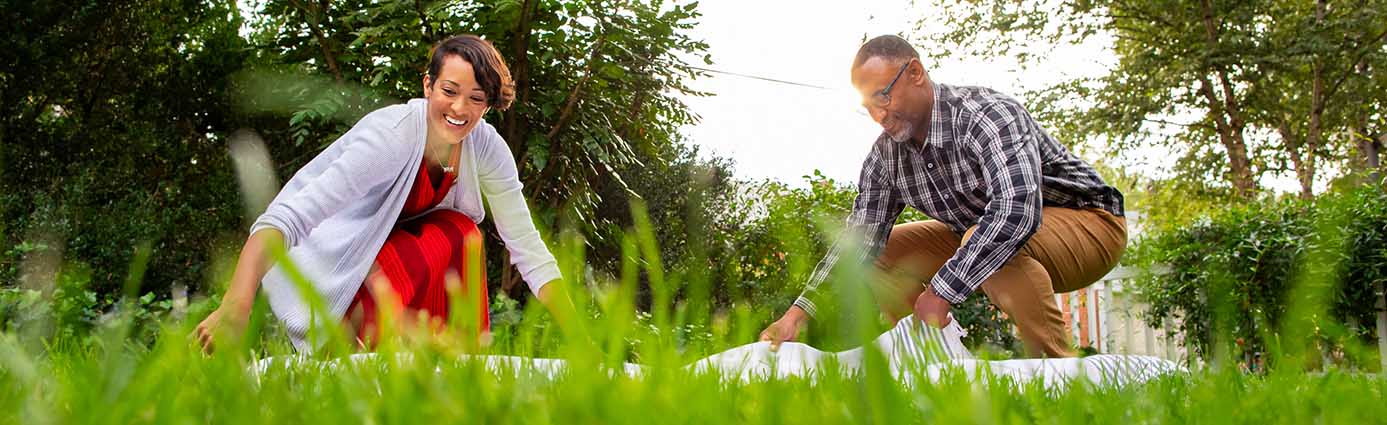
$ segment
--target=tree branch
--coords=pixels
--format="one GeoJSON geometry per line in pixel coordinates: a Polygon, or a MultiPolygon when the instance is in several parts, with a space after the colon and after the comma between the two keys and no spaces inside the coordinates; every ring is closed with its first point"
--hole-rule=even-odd
{"type": "Polygon", "coordinates": [[[569,124],[579,99],[580,92],[585,84],[593,76],[593,66],[597,59],[601,47],[605,41],[605,35],[602,35],[595,43],[590,52],[585,65],[584,74],[571,90],[562,109],[557,121],[546,134],[546,138],[551,140],[558,135],[561,130],[569,124]]]}
{"type": "MultiPolygon", "coordinates": [[[[533,17],[533,9],[538,6],[536,0],[524,0],[521,5],[514,35],[511,45],[512,65],[512,75],[516,92],[515,104],[524,104],[527,100],[530,87],[528,80],[529,66],[528,49],[531,21],[533,17]]],[[[523,158],[527,149],[520,125],[519,107],[512,107],[506,113],[503,123],[505,134],[505,139],[509,145],[517,163],[523,167],[523,158]]]]}
{"type": "Polygon", "coordinates": [[[344,78],[336,60],[334,53],[329,45],[328,40],[321,29],[316,15],[320,13],[325,17],[330,4],[330,0],[322,0],[320,3],[320,9],[315,11],[298,0],[290,0],[291,3],[305,15],[305,22],[318,43],[322,54],[329,69],[337,83],[340,84],[344,82],[344,78]]]}
{"type": "Polygon", "coordinates": [[[545,136],[549,144],[548,161],[545,165],[544,169],[537,173],[537,180],[547,180],[557,168],[557,159],[560,154],[561,144],[554,142],[557,135],[570,124],[573,119],[583,86],[590,80],[594,73],[594,65],[597,60],[601,48],[605,41],[605,33],[598,38],[589,52],[583,75],[572,87],[558,118],[545,136]]]}
{"type": "Polygon", "coordinates": [[[1183,123],[1164,120],[1158,119],[1147,118],[1143,118],[1143,121],[1153,123],[1183,127],[1190,128],[1203,128],[1208,126],[1197,123],[1183,123]]]}
{"type": "MultiPolygon", "coordinates": [[[[1240,106],[1236,100],[1232,85],[1226,69],[1216,63],[1211,63],[1210,65],[1219,81],[1223,95],[1223,112],[1227,115],[1229,129],[1240,133],[1244,123],[1240,110],[1240,106]]],[[[1206,38],[1212,53],[1216,53],[1219,45],[1219,24],[1214,23],[1214,14],[1209,0],[1203,0],[1201,3],[1203,7],[1203,20],[1206,34],[1206,38]]]]}
{"type": "MultiPolygon", "coordinates": [[[[1132,18],[1145,19],[1151,21],[1168,28],[1180,28],[1167,19],[1157,13],[1152,13],[1146,9],[1140,7],[1144,1],[1129,3],[1120,3],[1121,10],[1126,10],[1131,12],[1132,16],[1125,16],[1119,13],[1112,13],[1110,17],[1114,18],[1114,22],[1118,18],[1132,18]]],[[[1110,7],[1109,9],[1111,12],[1114,8],[1110,7]]]]}
{"type": "Polygon", "coordinates": [[[1341,74],[1326,92],[1326,97],[1332,97],[1337,91],[1343,83],[1347,81],[1349,77],[1356,74],[1355,69],[1356,65],[1364,59],[1369,54],[1377,50],[1375,46],[1387,39],[1387,29],[1385,31],[1372,38],[1359,48],[1359,55],[1350,63],[1355,64],[1341,74]]]}
{"type": "Polygon", "coordinates": [[[432,43],[438,41],[435,36],[432,26],[429,21],[428,16],[423,7],[421,0],[414,0],[415,12],[419,15],[421,26],[422,34],[427,42],[432,43]]]}
{"type": "Polygon", "coordinates": [[[1221,136],[1225,135],[1228,131],[1229,125],[1224,114],[1220,103],[1214,94],[1212,87],[1212,83],[1207,76],[1199,76],[1200,86],[1197,90],[1206,100],[1210,110],[1209,114],[1213,119],[1217,130],[1221,136]]]}

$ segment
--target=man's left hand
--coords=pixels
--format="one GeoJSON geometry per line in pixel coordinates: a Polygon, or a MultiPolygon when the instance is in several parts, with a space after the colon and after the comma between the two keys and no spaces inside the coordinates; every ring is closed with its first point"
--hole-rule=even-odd
{"type": "Polygon", "coordinates": [[[926,286],[926,290],[919,295],[914,304],[914,314],[915,318],[940,329],[949,324],[949,319],[948,314],[950,310],[950,306],[949,302],[945,300],[934,292],[932,288],[926,286]]]}

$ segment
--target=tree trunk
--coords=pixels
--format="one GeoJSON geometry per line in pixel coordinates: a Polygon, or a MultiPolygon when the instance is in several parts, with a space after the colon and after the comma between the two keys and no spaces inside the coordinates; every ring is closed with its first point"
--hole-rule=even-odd
{"type": "Polygon", "coordinates": [[[511,150],[520,171],[524,171],[524,157],[527,146],[525,131],[520,124],[521,119],[517,105],[524,105],[528,98],[528,93],[530,89],[529,78],[529,71],[528,48],[534,11],[538,2],[534,0],[524,0],[521,5],[514,34],[511,45],[512,77],[515,85],[516,97],[512,107],[505,113],[502,125],[505,139],[511,150]]]}
{"type": "Polygon", "coordinates": [[[1381,182],[1380,172],[1381,168],[1380,154],[1382,141],[1387,139],[1387,135],[1378,136],[1368,135],[1368,114],[1362,113],[1349,129],[1349,136],[1354,142],[1358,156],[1349,161],[1353,173],[1360,175],[1366,174],[1370,184],[1377,184],[1381,182]]]}
{"type": "Polygon", "coordinates": [[[309,27],[310,32],[318,43],[325,62],[336,82],[340,85],[345,81],[334,53],[324,32],[323,32],[319,23],[319,15],[326,18],[330,5],[330,1],[326,0],[321,1],[319,10],[315,10],[299,1],[296,0],[291,2],[305,15],[305,22],[309,27]]]}
{"type": "Polygon", "coordinates": [[[1297,169],[1297,174],[1301,189],[1300,198],[1305,199],[1313,198],[1313,187],[1317,166],[1317,155],[1322,139],[1322,119],[1325,106],[1322,66],[1318,61],[1313,65],[1312,76],[1312,82],[1311,105],[1308,124],[1305,136],[1305,142],[1301,145],[1302,151],[1299,155],[1303,157],[1302,163],[1297,169]]]}
{"type": "Polygon", "coordinates": [[[1303,179],[1306,162],[1303,145],[1299,136],[1295,134],[1290,124],[1295,117],[1288,113],[1283,118],[1277,128],[1278,133],[1282,139],[1283,148],[1289,157],[1292,167],[1296,174],[1298,183],[1300,183],[1302,187],[1301,197],[1304,198],[1306,192],[1304,179],[1303,179]]]}
{"type": "MultiPolygon", "coordinates": [[[[1313,59],[1312,72],[1311,103],[1309,113],[1309,121],[1305,136],[1302,155],[1304,159],[1301,166],[1296,169],[1301,188],[1300,198],[1305,199],[1313,198],[1313,187],[1317,166],[1317,154],[1322,138],[1322,119],[1326,101],[1326,96],[1323,75],[1323,58],[1317,57],[1313,59]]],[[[1326,9],[1326,0],[1317,0],[1315,14],[1316,26],[1323,26],[1326,9]]]]}
{"type": "MultiPolygon", "coordinates": [[[[1227,71],[1217,64],[1208,64],[1209,73],[1218,78],[1221,88],[1222,100],[1215,94],[1213,83],[1208,75],[1200,76],[1201,86],[1199,90],[1208,104],[1209,116],[1214,120],[1218,135],[1229,156],[1230,163],[1229,178],[1238,197],[1249,197],[1256,192],[1257,186],[1252,176],[1251,167],[1244,136],[1245,121],[1241,115],[1240,104],[1237,99],[1227,71]]],[[[1211,53],[1217,53],[1219,43],[1219,31],[1210,0],[1202,0],[1201,4],[1207,47],[1211,53]]]]}
{"type": "MultiPolygon", "coordinates": [[[[512,107],[503,115],[502,124],[504,137],[514,157],[518,170],[523,174],[525,170],[525,156],[528,148],[526,131],[521,125],[520,106],[526,103],[530,89],[528,49],[531,32],[531,26],[538,3],[536,0],[524,0],[521,4],[514,35],[511,40],[511,74],[515,85],[516,97],[512,107]]],[[[502,260],[501,289],[508,294],[521,280],[521,276],[511,263],[509,251],[503,249],[501,255],[502,260]]],[[[534,193],[536,186],[526,185],[527,192],[534,193]]]]}
{"type": "Polygon", "coordinates": [[[416,13],[417,13],[420,19],[421,35],[425,42],[431,45],[439,41],[431,24],[423,5],[420,0],[415,0],[414,4],[416,13]]]}
{"type": "Polygon", "coordinates": [[[1225,145],[1229,152],[1234,187],[1238,195],[1242,197],[1250,197],[1259,189],[1253,178],[1251,168],[1251,163],[1243,137],[1243,131],[1239,128],[1232,135],[1228,136],[1225,145]]]}
{"type": "MultiPolygon", "coordinates": [[[[1234,188],[1236,195],[1240,197],[1249,197],[1258,190],[1256,184],[1252,177],[1250,162],[1241,127],[1235,127],[1224,111],[1212,88],[1212,82],[1206,77],[1201,77],[1200,93],[1204,95],[1209,109],[1208,115],[1214,123],[1217,134],[1229,157],[1229,168],[1227,177],[1234,188]]],[[[1236,123],[1240,126],[1244,124],[1240,122],[1236,123]]]]}
{"type": "Polygon", "coordinates": [[[503,262],[501,281],[500,286],[503,292],[509,295],[512,289],[522,281],[522,277],[518,272],[515,266],[511,264],[510,258],[510,254],[508,250],[504,250],[501,255],[503,262]]]}

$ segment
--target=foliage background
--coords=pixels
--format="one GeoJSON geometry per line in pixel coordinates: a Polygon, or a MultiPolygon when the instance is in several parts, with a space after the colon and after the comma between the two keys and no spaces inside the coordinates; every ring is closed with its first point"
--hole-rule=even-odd
{"type": "MultiPolygon", "coordinates": [[[[263,1],[241,10],[236,2],[155,0],[130,2],[7,2],[2,10],[11,25],[3,34],[10,46],[0,80],[3,95],[0,197],[0,317],[11,330],[42,322],[38,335],[75,337],[109,322],[123,297],[137,299],[150,319],[171,312],[176,293],[189,292],[193,303],[215,302],[248,220],[227,149],[236,131],[251,128],[264,140],[281,182],[371,109],[417,96],[430,44],[448,35],[467,31],[488,37],[508,58],[519,87],[516,108],[487,116],[512,145],[539,225],[552,240],[562,228],[580,234],[589,247],[587,274],[596,288],[620,275],[622,236],[632,230],[632,202],[638,199],[649,213],[658,244],[679,288],[678,301],[706,292],[707,307],[695,315],[700,326],[736,311],[767,323],[788,305],[827,246],[825,238],[849,208],[855,190],[819,175],[805,177],[808,188],[733,179],[733,164],[689,148],[676,129],[697,119],[676,97],[698,73],[680,58],[701,56],[706,46],[686,35],[697,16],[695,6],[632,1],[368,2],[263,1]],[[139,244],[149,244],[147,275],[129,288],[139,244]]],[[[496,237],[491,237],[487,263],[501,316],[524,308],[528,298],[496,237]]],[[[959,312],[975,329],[974,340],[992,335],[1005,350],[1015,343],[983,301],[959,312]]],[[[830,336],[834,320],[820,320],[810,337],[847,344],[846,335],[830,336]]],[[[637,300],[648,311],[653,298],[647,284],[637,300]]]]}
{"type": "Polygon", "coordinates": [[[1387,195],[1373,187],[1324,195],[1312,201],[1292,199],[1233,207],[1193,223],[1159,232],[1129,255],[1128,260],[1136,265],[1169,267],[1168,274],[1150,273],[1137,281],[1139,293],[1152,307],[1146,318],[1155,328],[1165,321],[1178,321],[1183,344],[1207,359],[1220,352],[1247,366],[1257,367],[1260,357],[1285,349],[1283,330],[1299,318],[1296,304],[1319,303],[1312,318],[1314,340],[1323,356],[1312,360],[1370,367],[1378,363],[1374,346],[1377,326],[1374,301],[1387,278],[1387,195]]]}
{"type": "MultiPolygon", "coordinates": [[[[152,342],[158,332],[152,321],[180,311],[195,317],[214,305],[247,226],[247,210],[227,147],[237,130],[252,129],[264,139],[281,182],[367,112],[417,95],[430,44],[448,35],[470,31],[492,40],[510,62],[519,86],[517,107],[485,118],[501,129],[517,159],[537,221],[551,242],[575,236],[587,252],[578,279],[599,294],[623,276],[634,209],[647,210],[654,239],[692,336],[731,317],[766,324],[793,300],[850,205],[854,189],[816,174],[799,185],[734,179],[734,164],[690,148],[677,129],[698,119],[678,98],[701,73],[689,60],[711,61],[706,46],[689,34],[699,15],[696,4],[606,0],[417,1],[413,2],[267,0],[254,2],[174,0],[26,2],[0,0],[3,43],[0,73],[0,319],[6,329],[40,337],[77,337],[113,322],[122,308],[137,310],[139,341],[152,342]]],[[[1182,157],[1173,176],[1155,180],[1096,163],[1102,174],[1127,194],[1130,210],[1143,212],[1151,236],[1132,250],[1131,265],[1169,264],[1176,273],[1147,279],[1142,292],[1155,308],[1151,321],[1181,318],[1187,344],[1210,358],[1231,343],[1245,364],[1271,346],[1298,299],[1296,280],[1333,283],[1317,338],[1333,356],[1362,358],[1352,343],[1372,334],[1370,291],[1382,285],[1381,143],[1387,138],[1383,110],[1386,6],[1375,0],[1356,3],[1263,1],[1055,2],[937,4],[946,31],[922,35],[928,56],[971,54],[1033,59],[1025,44],[1036,39],[1074,43],[1101,33],[1117,34],[1118,67],[1099,79],[1071,81],[1023,95],[1040,119],[1074,147],[1096,142],[1118,154],[1152,143],[1182,157]],[[1292,172],[1302,184],[1301,201],[1287,200],[1256,185],[1258,177],[1292,172]],[[1328,191],[1314,193],[1314,186],[1329,177],[1328,191]],[[1213,38],[1201,24],[1214,17],[1213,38]]],[[[956,310],[975,344],[992,344],[1003,356],[1017,348],[1008,326],[980,294],[956,310]]],[[[496,237],[486,249],[497,314],[516,318],[529,300],[496,237]]],[[[863,319],[846,310],[816,322],[809,338],[830,347],[853,343],[841,323],[863,319]]],[[[649,312],[657,302],[644,267],[636,304],[649,312]]]]}

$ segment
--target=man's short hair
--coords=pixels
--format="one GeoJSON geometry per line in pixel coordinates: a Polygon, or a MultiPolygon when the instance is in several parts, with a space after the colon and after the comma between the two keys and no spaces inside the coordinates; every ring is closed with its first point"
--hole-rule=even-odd
{"type": "Polygon", "coordinates": [[[853,66],[854,70],[871,58],[880,57],[889,59],[893,61],[901,61],[919,58],[919,54],[910,43],[901,37],[894,35],[882,35],[869,40],[861,46],[854,60],[853,66]]]}

